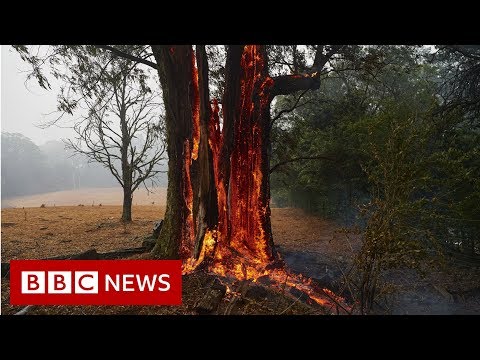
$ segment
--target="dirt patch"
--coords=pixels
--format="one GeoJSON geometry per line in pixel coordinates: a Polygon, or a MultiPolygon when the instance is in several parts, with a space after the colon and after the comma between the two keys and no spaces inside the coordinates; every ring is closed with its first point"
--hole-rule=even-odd
{"type": "Polygon", "coordinates": [[[2,222],[16,223],[16,226],[2,227],[2,263],[14,259],[38,259],[81,252],[94,248],[99,252],[104,252],[124,248],[141,246],[140,238],[152,232],[154,222],[163,217],[166,207],[153,205],[133,206],[134,222],[125,224],[120,221],[121,211],[121,206],[47,207],[43,208],[7,209],[2,209],[2,222]],[[25,220],[25,211],[27,215],[27,220],[25,220]]]}

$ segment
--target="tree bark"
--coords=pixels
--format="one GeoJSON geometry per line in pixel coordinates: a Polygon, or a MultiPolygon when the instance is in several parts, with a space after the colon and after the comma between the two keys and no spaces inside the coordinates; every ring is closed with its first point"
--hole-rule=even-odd
{"type": "Polygon", "coordinates": [[[198,259],[201,251],[205,234],[207,230],[216,227],[218,219],[217,202],[217,193],[215,187],[213,160],[212,152],[209,145],[209,126],[211,114],[209,93],[208,66],[208,60],[204,45],[197,45],[196,55],[198,70],[199,98],[199,110],[200,132],[198,160],[198,174],[197,178],[198,182],[197,193],[196,197],[198,206],[194,207],[195,229],[195,235],[194,258],[198,259]]]}
{"type": "Polygon", "coordinates": [[[225,88],[222,100],[223,108],[222,107],[223,117],[222,142],[219,146],[218,163],[218,178],[217,182],[218,202],[219,219],[218,226],[219,233],[224,239],[230,237],[229,216],[230,203],[229,200],[231,156],[233,146],[234,134],[234,126],[238,119],[240,111],[241,101],[241,61],[244,45],[229,45],[227,51],[227,55],[225,69],[225,88]]]}
{"type": "Polygon", "coordinates": [[[188,258],[193,248],[193,198],[190,180],[190,167],[192,148],[193,104],[192,66],[191,62],[193,54],[191,46],[185,45],[176,46],[152,45],[152,49],[157,63],[165,107],[167,138],[167,151],[169,159],[168,166],[168,179],[167,204],[164,222],[157,244],[153,250],[153,254],[160,258],[171,259],[188,258]],[[186,245],[181,247],[182,243],[186,245]]]}
{"type": "Polygon", "coordinates": [[[127,222],[132,221],[131,209],[132,205],[132,172],[131,165],[128,158],[128,147],[130,143],[126,117],[125,90],[126,92],[126,74],[123,75],[121,94],[120,121],[122,140],[121,154],[123,189],[123,198],[122,221],[127,222]]]}
{"type": "Polygon", "coordinates": [[[320,85],[319,73],[312,73],[314,74],[294,75],[288,75],[278,76],[274,78],[274,85],[271,92],[272,97],[279,95],[286,95],[294,93],[301,90],[312,90],[319,89],[320,85]]]}
{"type": "MultiPolygon", "coordinates": [[[[232,248],[246,259],[256,259],[266,263],[273,260],[273,244],[270,220],[269,160],[270,138],[270,115],[269,108],[271,100],[270,91],[274,81],[268,76],[265,46],[248,45],[243,47],[239,60],[238,53],[231,56],[227,67],[225,96],[227,100],[224,104],[225,125],[232,133],[224,135],[222,148],[230,150],[222,154],[222,173],[228,180],[225,184],[227,195],[227,212],[228,232],[221,245],[225,248],[232,248]]],[[[230,48],[230,51],[238,51],[238,48],[230,48]]]]}
{"type": "Polygon", "coordinates": [[[133,195],[130,187],[124,187],[123,192],[123,202],[122,217],[122,221],[127,222],[133,221],[132,220],[132,209],[133,195]]]}

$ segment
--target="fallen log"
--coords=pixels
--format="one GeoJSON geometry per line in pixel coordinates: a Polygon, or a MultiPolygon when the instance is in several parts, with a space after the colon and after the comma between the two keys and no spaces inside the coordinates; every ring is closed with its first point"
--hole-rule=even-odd
{"type": "Polygon", "coordinates": [[[132,255],[145,253],[150,251],[151,249],[141,246],[143,247],[131,248],[123,249],[115,251],[104,253],[97,254],[99,255],[101,259],[108,260],[122,258],[128,257],[132,255]]]}
{"type": "Polygon", "coordinates": [[[199,301],[195,307],[195,311],[199,314],[210,314],[216,311],[226,292],[226,286],[222,284],[216,279],[215,280],[210,288],[206,293],[203,298],[199,301]]]}
{"type": "Polygon", "coordinates": [[[10,270],[10,264],[8,263],[1,263],[1,276],[2,278],[7,277],[9,276],[10,270]]]}

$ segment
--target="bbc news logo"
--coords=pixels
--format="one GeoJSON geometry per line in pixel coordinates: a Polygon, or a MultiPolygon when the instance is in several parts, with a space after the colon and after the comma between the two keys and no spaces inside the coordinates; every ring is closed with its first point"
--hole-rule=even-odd
{"type": "Polygon", "coordinates": [[[10,265],[10,304],[15,305],[180,305],[182,288],[181,277],[181,260],[69,260],[68,261],[52,260],[45,261],[39,260],[11,260],[10,265]]]}
{"type": "Polygon", "coordinates": [[[89,293],[98,294],[98,272],[88,271],[80,271],[74,272],[74,286],[72,290],[72,272],[66,271],[49,271],[45,272],[37,271],[22,271],[21,294],[45,294],[46,292],[50,294],[71,294],[73,289],[73,293],[89,293]],[[46,289],[46,285],[48,282],[48,289],[46,289]]]}

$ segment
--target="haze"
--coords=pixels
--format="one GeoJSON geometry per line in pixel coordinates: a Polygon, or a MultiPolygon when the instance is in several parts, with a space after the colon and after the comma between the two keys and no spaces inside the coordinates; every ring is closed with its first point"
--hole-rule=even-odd
{"type": "MultiPolygon", "coordinates": [[[[53,126],[43,129],[39,125],[58,116],[56,109],[60,84],[50,76],[52,89],[47,91],[39,86],[35,79],[27,80],[29,66],[22,60],[17,52],[9,45],[1,45],[1,123],[2,185],[1,189],[2,207],[38,206],[42,203],[52,204],[76,205],[82,201],[91,201],[87,194],[96,194],[97,201],[106,204],[121,204],[122,194],[118,183],[108,170],[97,163],[89,163],[85,157],[78,156],[72,157],[73,153],[65,151],[62,139],[73,138],[75,134],[71,127],[73,116],[64,116],[58,126],[53,126]],[[98,194],[102,192],[109,195],[101,200],[98,194]]],[[[166,186],[166,176],[162,174],[158,183],[162,186],[166,186]]],[[[140,203],[150,203],[151,199],[145,197],[142,191],[140,203]]]]}
{"type": "Polygon", "coordinates": [[[41,129],[35,125],[40,123],[46,119],[51,118],[50,114],[56,110],[56,100],[58,85],[55,81],[52,81],[53,88],[49,91],[44,90],[38,85],[34,79],[26,82],[28,65],[23,62],[17,52],[9,45],[1,45],[1,52],[2,59],[1,66],[2,77],[1,84],[2,87],[1,98],[2,105],[1,110],[1,132],[20,133],[29,138],[37,145],[41,145],[50,140],[58,140],[74,135],[69,128],[52,127],[45,129],[41,129]]]}

